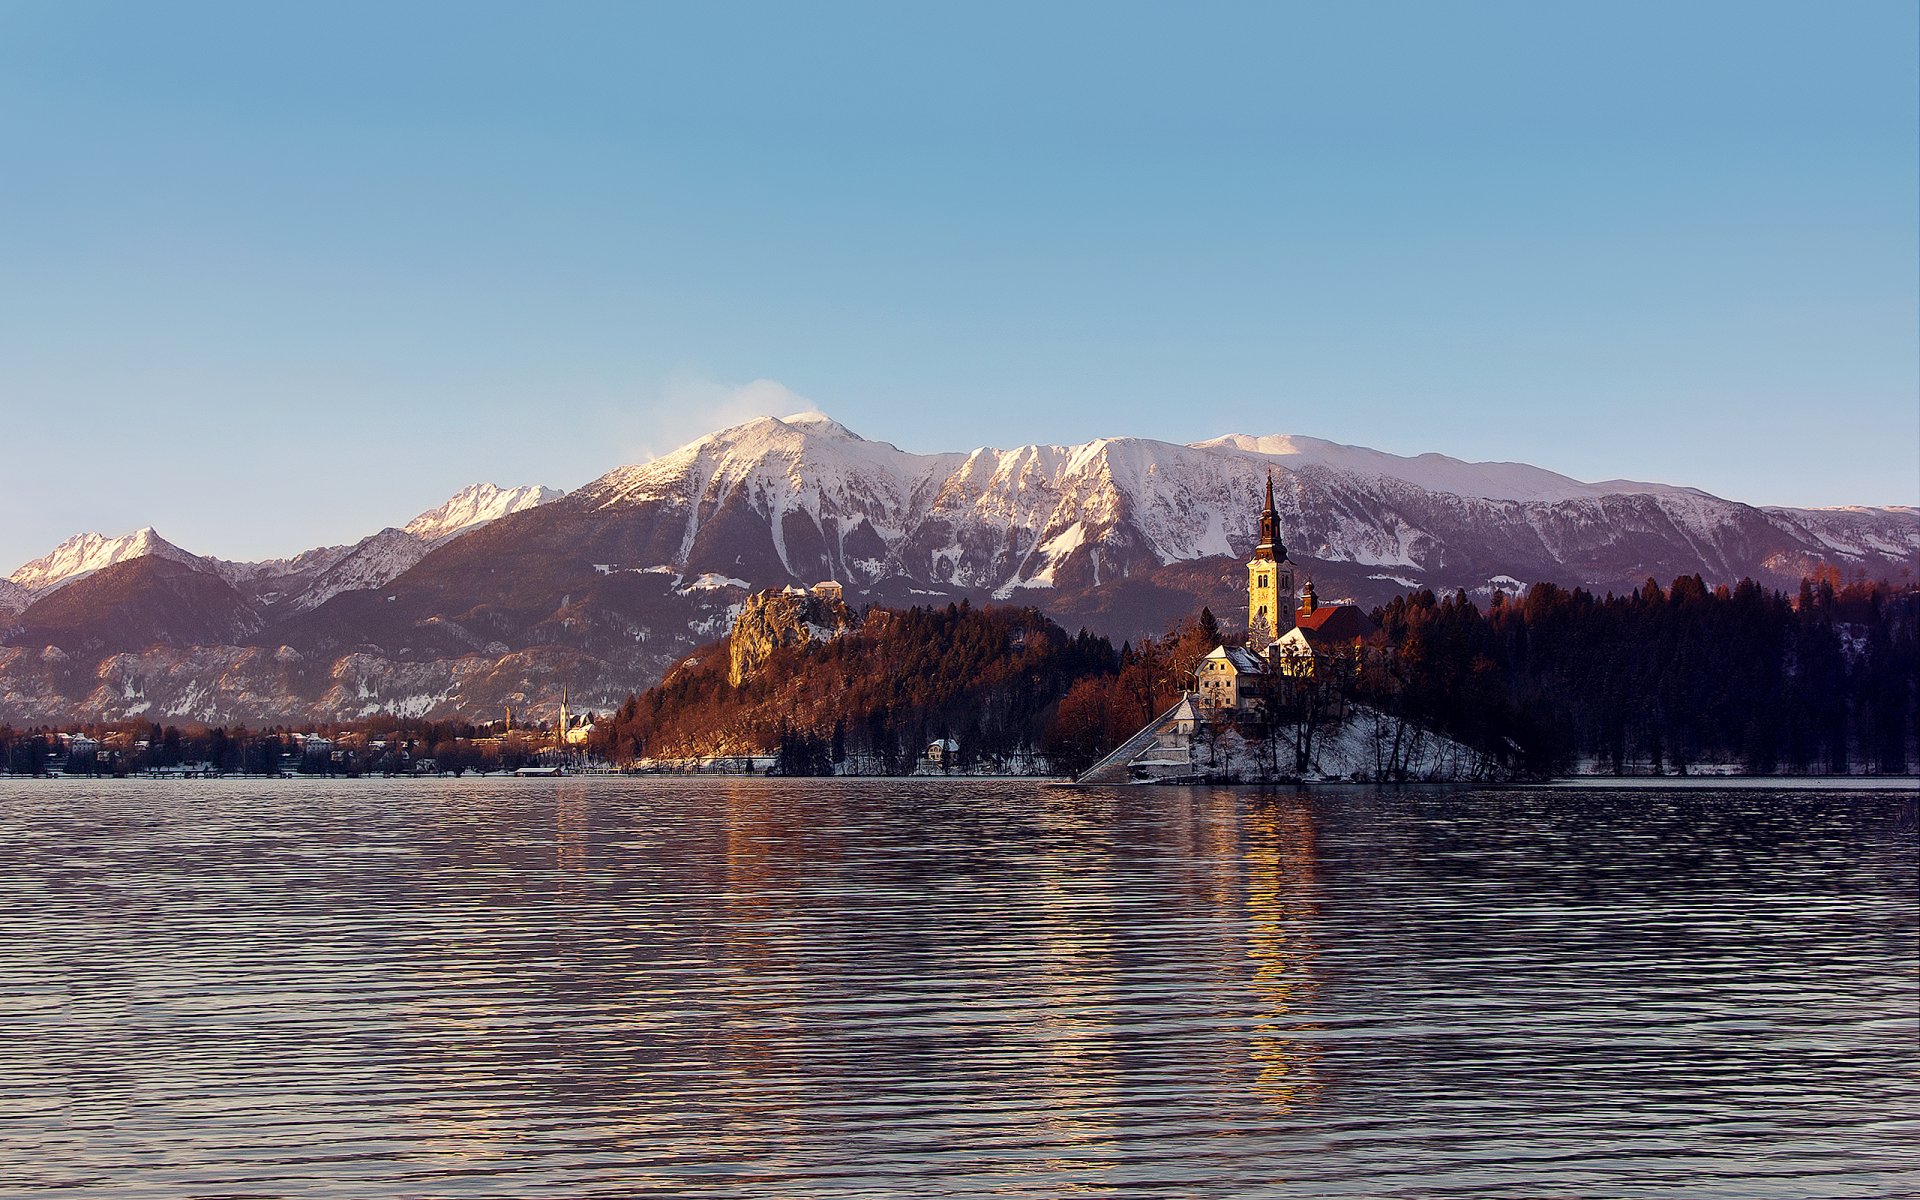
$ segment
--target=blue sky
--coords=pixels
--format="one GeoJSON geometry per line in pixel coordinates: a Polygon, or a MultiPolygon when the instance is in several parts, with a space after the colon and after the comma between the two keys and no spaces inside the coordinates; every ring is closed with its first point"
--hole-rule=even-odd
{"type": "Polygon", "coordinates": [[[1920,503],[1919,18],[1912,3],[1039,5],[117,4],[0,2],[0,404],[10,448],[0,480],[0,573],[83,528],[115,534],[149,523],[186,548],[238,558],[284,554],[400,522],[472,480],[571,486],[756,410],[817,406],[862,434],[921,451],[1134,434],[1184,442],[1232,431],[1302,433],[1399,452],[1527,461],[1577,476],[1686,482],[1749,503],[1920,503]]]}

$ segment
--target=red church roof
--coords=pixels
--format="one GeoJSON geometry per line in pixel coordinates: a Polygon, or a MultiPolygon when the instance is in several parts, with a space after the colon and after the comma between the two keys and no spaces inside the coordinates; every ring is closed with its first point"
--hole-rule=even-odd
{"type": "Polygon", "coordinates": [[[1312,612],[1301,609],[1295,613],[1295,623],[1311,643],[1322,642],[1345,642],[1368,637],[1377,630],[1377,626],[1360,607],[1350,604],[1324,604],[1316,606],[1312,612]]]}

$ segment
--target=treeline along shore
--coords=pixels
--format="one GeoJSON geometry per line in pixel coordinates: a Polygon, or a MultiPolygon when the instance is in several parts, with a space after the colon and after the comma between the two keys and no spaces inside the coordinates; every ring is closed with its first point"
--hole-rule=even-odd
{"type": "Polygon", "coordinates": [[[213,775],[349,777],[511,771],[552,761],[551,734],[540,728],[514,730],[468,721],[385,717],[293,727],[274,725],[259,727],[126,721],[85,725],[75,729],[0,727],[0,770],[20,777],[51,774],[93,777],[148,775],[208,776],[213,775]]]}
{"type": "MultiPolygon", "coordinates": [[[[1297,720],[1337,720],[1346,699],[1459,741],[1522,775],[1542,777],[1578,771],[1665,773],[1712,767],[1756,773],[1904,773],[1914,761],[1920,589],[1867,580],[1844,583],[1831,572],[1805,580],[1794,596],[1746,582],[1712,588],[1695,575],[1604,597],[1543,583],[1482,608],[1463,594],[1409,593],[1374,611],[1379,633],[1345,670],[1321,672],[1289,706],[1297,720]]],[[[746,680],[731,681],[725,641],[696,652],[597,725],[591,747],[612,763],[754,752],[773,755],[794,773],[912,770],[926,750],[952,743],[950,770],[1043,760],[1051,770],[1070,774],[1093,762],[1173,704],[1191,684],[1195,665],[1223,636],[1209,612],[1158,638],[1118,647],[1084,632],[1071,636],[1033,610],[961,606],[869,612],[842,637],[776,647],[746,680]]]]}
{"type": "MultiPolygon", "coordinates": [[[[1463,594],[1407,593],[1372,612],[1380,631],[1349,662],[1292,685],[1282,720],[1331,722],[1352,705],[1455,740],[1522,777],[1734,770],[1752,774],[1907,773],[1920,758],[1920,588],[1821,573],[1789,595],[1751,583],[1711,587],[1694,575],[1608,597],[1546,584],[1479,606],[1463,594]]],[[[1069,634],[1033,608],[955,606],[865,610],[841,627],[767,648],[744,676],[727,638],[684,657],[659,683],[599,717],[571,759],[636,770],[676,762],[753,757],[786,774],[898,774],[921,770],[1074,774],[1107,753],[1185,694],[1201,656],[1230,636],[1206,610],[1162,636],[1120,646],[1085,632],[1069,634]]],[[[551,759],[538,730],[514,733],[468,721],[377,718],[302,730],[124,722],[70,729],[0,727],[0,765],[11,773],[128,774],[151,772],[354,775],[513,769],[551,759]]]]}

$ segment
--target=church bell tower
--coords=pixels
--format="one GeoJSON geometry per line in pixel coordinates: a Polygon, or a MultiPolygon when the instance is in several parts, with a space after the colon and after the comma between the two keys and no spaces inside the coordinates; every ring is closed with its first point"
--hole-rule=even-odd
{"type": "Polygon", "coordinates": [[[1274,503],[1272,474],[1269,469],[1264,510],[1259,517],[1259,541],[1248,564],[1248,648],[1257,654],[1264,653],[1268,645],[1292,625],[1294,610],[1294,564],[1289,561],[1279,534],[1278,518],[1274,503]]]}

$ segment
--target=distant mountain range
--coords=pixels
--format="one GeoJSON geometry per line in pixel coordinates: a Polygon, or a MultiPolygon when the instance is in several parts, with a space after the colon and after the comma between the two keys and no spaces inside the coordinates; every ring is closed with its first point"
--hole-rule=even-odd
{"type": "Polygon", "coordinates": [[[1760,509],[1683,487],[1625,481],[1584,483],[1524,464],[1468,462],[1432,454],[1409,458],[1304,437],[1235,435],[1185,446],[1140,439],[921,455],[862,438],[818,413],[756,420],[710,435],[648,464],[620,467],[573,492],[476,485],[400,527],[277,561],[239,564],[191,554],[147,529],[120,538],[80,535],[0,581],[0,722],[136,717],[167,721],[304,721],[381,713],[494,715],[505,705],[539,715],[567,684],[577,707],[610,707],[694,647],[722,634],[748,588],[839,579],[852,602],[1010,602],[1037,605],[1063,624],[1128,638],[1160,630],[1205,602],[1225,621],[1239,617],[1258,500],[1271,469],[1288,552],[1315,578],[1320,595],[1376,603],[1406,588],[1463,589],[1481,599],[1540,580],[1615,592],[1684,573],[1788,587],[1820,563],[1896,578],[1920,564],[1920,513],[1912,508],[1760,509]]]}
{"type": "Polygon", "coordinates": [[[0,592],[0,612],[15,612],[101,570],[129,560],[154,557],[222,577],[261,604],[304,611],[343,591],[378,586],[410,567],[434,547],[491,520],[560,497],[561,491],[538,486],[503,489],[491,484],[475,484],[462,490],[441,506],[418,515],[402,527],[385,529],[352,545],[316,548],[286,559],[246,563],[196,556],[164,540],[152,526],[115,539],[91,532],[74,536],[47,554],[18,567],[6,580],[7,590],[0,592]]]}

